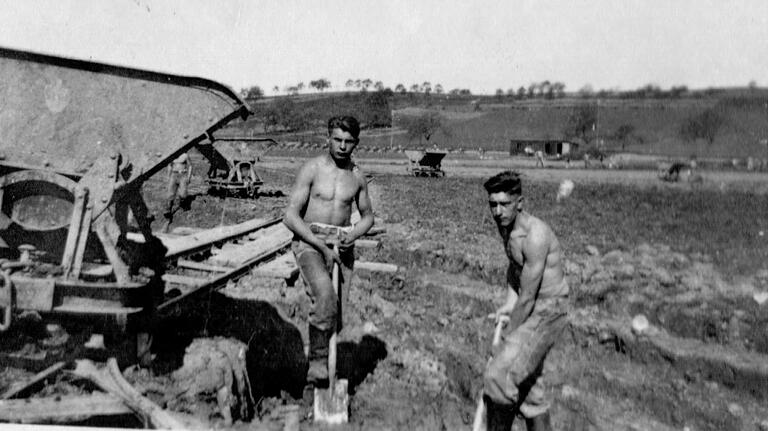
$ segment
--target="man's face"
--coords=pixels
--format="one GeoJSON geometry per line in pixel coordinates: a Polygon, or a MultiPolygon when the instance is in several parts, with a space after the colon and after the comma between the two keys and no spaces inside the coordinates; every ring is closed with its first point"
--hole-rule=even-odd
{"type": "Polygon", "coordinates": [[[506,192],[489,193],[489,204],[492,215],[494,219],[499,226],[508,227],[513,224],[519,211],[522,200],[522,196],[518,195],[513,195],[506,192]]]}
{"type": "Polygon", "coordinates": [[[349,160],[353,151],[360,140],[353,137],[350,133],[338,128],[333,128],[328,140],[330,153],[333,158],[339,160],[349,160]]]}

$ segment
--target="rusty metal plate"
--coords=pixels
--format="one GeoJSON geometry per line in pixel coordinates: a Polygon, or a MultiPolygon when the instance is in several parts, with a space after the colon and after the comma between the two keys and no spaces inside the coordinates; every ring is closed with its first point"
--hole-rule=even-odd
{"type": "Polygon", "coordinates": [[[126,182],[141,181],[164,167],[177,155],[204,139],[206,132],[212,132],[238,116],[246,117],[250,109],[229,88],[209,80],[165,74],[0,48],[0,164],[50,170],[63,174],[88,176],[91,168],[113,155],[121,154],[121,169],[131,165],[124,173],[126,182]]]}
{"type": "Polygon", "coordinates": [[[14,287],[16,300],[15,303],[15,308],[25,310],[50,311],[53,307],[53,302],[55,290],[55,284],[54,279],[50,278],[43,279],[39,278],[31,278],[12,275],[11,277],[14,287]]]}

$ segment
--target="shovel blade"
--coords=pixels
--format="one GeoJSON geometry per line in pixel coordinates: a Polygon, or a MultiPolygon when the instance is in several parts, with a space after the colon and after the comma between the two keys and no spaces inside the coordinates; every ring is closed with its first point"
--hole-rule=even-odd
{"type": "Polygon", "coordinates": [[[349,419],[349,406],[348,381],[345,379],[340,379],[336,381],[334,386],[327,389],[314,388],[314,400],[313,411],[314,422],[332,425],[347,423],[349,419]]]}

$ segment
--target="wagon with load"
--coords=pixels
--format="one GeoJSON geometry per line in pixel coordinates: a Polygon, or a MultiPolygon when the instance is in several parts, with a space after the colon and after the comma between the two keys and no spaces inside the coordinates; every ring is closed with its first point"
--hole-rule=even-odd
{"type": "Polygon", "coordinates": [[[406,150],[405,153],[408,158],[408,165],[407,170],[415,176],[430,177],[440,177],[445,176],[445,172],[441,168],[441,162],[447,153],[446,151],[434,149],[428,150],[406,150]]]}
{"type": "Polygon", "coordinates": [[[256,171],[255,166],[270,146],[277,144],[274,139],[261,137],[214,137],[210,141],[196,145],[197,149],[207,158],[210,164],[207,177],[209,194],[221,196],[230,196],[254,198],[258,196],[259,188],[263,185],[263,181],[256,171]]]}

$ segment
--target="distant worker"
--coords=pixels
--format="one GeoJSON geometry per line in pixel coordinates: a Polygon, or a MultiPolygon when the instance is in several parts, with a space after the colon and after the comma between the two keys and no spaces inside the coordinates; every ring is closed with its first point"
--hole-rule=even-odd
{"type": "Polygon", "coordinates": [[[170,164],[168,172],[167,199],[166,211],[164,214],[166,221],[163,231],[167,232],[170,228],[175,211],[183,207],[188,210],[188,189],[193,170],[191,162],[187,153],[183,153],[170,164]]]}
{"type": "Polygon", "coordinates": [[[488,194],[491,213],[497,225],[509,263],[507,274],[507,297],[505,303],[493,315],[498,320],[507,315],[508,320],[503,341],[496,347],[484,373],[484,396],[487,406],[486,426],[490,430],[510,430],[516,413],[523,415],[528,431],[550,430],[549,406],[542,381],[543,364],[548,353],[565,328],[569,289],[563,270],[563,252],[555,234],[545,222],[524,210],[521,180],[517,173],[506,170],[487,180],[484,185],[488,194]]]}
{"type": "Polygon", "coordinates": [[[590,156],[588,153],[584,153],[583,157],[585,170],[586,168],[587,170],[590,166],[590,156]]]}
{"type": "Polygon", "coordinates": [[[543,151],[539,150],[535,151],[534,155],[536,159],[536,167],[540,167],[544,168],[544,155],[543,151]]]}
{"type": "Polygon", "coordinates": [[[311,301],[308,319],[309,331],[309,368],[306,382],[315,387],[326,384],[329,377],[328,368],[329,342],[341,319],[339,306],[348,294],[351,283],[354,258],[354,242],[373,226],[374,218],[365,176],[351,157],[359,141],[359,122],[353,117],[332,117],[328,122],[328,153],[311,159],[300,168],[290,195],[283,222],[294,234],[292,249],[311,301]],[[342,286],[342,298],[338,298],[330,273],[334,263],[341,265],[340,282],[342,286]],[[361,217],[355,225],[351,226],[352,205],[354,201],[361,217]],[[333,250],[332,243],[335,239],[339,244],[339,255],[333,250]]]}

